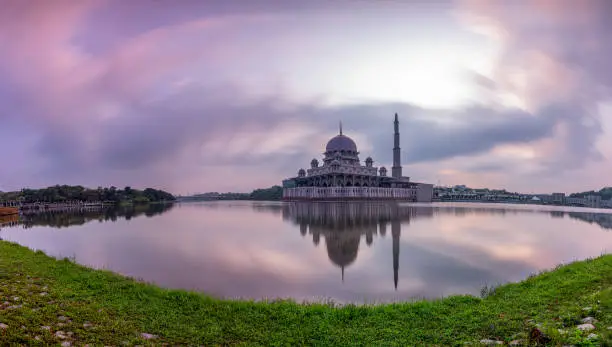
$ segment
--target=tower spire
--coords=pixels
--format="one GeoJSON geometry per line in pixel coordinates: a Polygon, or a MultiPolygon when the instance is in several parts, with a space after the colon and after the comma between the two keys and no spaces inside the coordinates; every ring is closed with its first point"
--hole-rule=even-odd
{"type": "Polygon", "coordinates": [[[396,178],[400,178],[402,177],[401,154],[400,143],[399,124],[398,115],[399,114],[395,113],[394,126],[394,137],[393,158],[392,177],[396,178]]]}
{"type": "Polygon", "coordinates": [[[339,134],[341,135],[343,134],[342,127],[342,121],[339,121],[339,134]]]}

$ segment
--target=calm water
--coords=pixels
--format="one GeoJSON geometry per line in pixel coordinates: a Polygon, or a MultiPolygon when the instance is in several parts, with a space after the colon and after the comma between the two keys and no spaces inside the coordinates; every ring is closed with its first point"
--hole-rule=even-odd
{"type": "Polygon", "coordinates": [[[58,257],[74,257],[77,262],[96,268],[105,268],[167,287],[199,290],[219,297],[264,298],[290,297],[299,300],[321,300],[330,298],[340,302],[374,302],[432,298],[456,294],[479,294],[482,286],[522,280],[530,274],[566,262],[597,256],[612,249],[612,215],[603,210],[557,209],[533,206],[486,204],[452,204],[398,205],[382,203],[314,203],[211,202],[182,204],[143,210],[94,212],[82,214],[51,214],[34,217],[20,225],[1,227],[0,237],[58,257]]]}

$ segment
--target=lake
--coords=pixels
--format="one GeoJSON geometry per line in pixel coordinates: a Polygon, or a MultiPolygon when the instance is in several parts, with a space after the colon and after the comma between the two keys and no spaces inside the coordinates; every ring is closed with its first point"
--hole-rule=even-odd
{"type": "Polygon", "coordinates": [[[258,299],[291,298],[300,301],[326,301],[363,303],[401,301],[423,298],[436,298],[456,294],[480,295],[482,287],[523,280],[531,274],[569,262],[597,256],[612,249],[612,215],[609,210],[518,205],[467,203],[399,204],[383,203],[304,203],[220,201],[141,207],[135,209],[77,213],[50,213],[29,217],[18,225],[0,227],[0,238],[21,244],[56,257],[68,257],[90,267],[107,269],[165,287],[201,291],[217,297],[258,299]]]}

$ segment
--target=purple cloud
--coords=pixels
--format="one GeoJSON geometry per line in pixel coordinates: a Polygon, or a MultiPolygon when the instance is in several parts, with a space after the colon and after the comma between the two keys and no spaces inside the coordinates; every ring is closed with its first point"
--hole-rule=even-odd
{"type": "MultiPolygon", "coordinates": [[[[93,185],[149,185],[181,192],[196,190],[250,189],[262,184],[274,184],[320,155],[327,135],[333,135],[338,120],[343,120],[348,134],[368,141],[358,145],[380,165],[390,165],[391,117],[396,111],[401,115],[403,161],[430,182],[441,172],[452,170],[475,175],[492,172],[504,176],[503,183],[517,174],[519,166],[538,167],[527,182],[515,182],[516,188],[539,187],[549,172],[569,173],[578,183],[581,173],[572,173],[576,168],[600,161],[604,157],[596,142],[604,132],[597,104],[609,100],[612,74],[606,63],[612,56],[612,46],[605,37],[610,25],[603,14],[610,12],[607,1],[565,2],[468,3],[459,9],[486,24],[502,47],[502,55],[489,76],[477,73],[473,83],[504,100],[511,96],[523,100],[523,109],[482,101],[451,108],[428,108],[403,100],[373,101],[363,100],[331,105],[326,102],[332,87],[309,99],[293,94],[291,86],[314,83],[306,73],[302,81],[294,71],[329,71],[342,86],[351,87],[351,75],[344,66],[368,60],[366,45],[355,46],[364,40],[382,48],[387,36],[375,36],[411,25],[402,14],[431,16],[431,26],[445,26],[438,16],[453,8],[445,1],[431,5],[362,3],[351,12],[324,0],[296,4],[275,1],[261,2],[184,1],[179,7],[171,1],[145,2],[81,2],[25,3],[13,0],[0,16],[0,144],[19,148],[11,153],[12,169],[0,172],[0,190],[60,183],[93,185]],[[529,146],[534,156],[497,160],[496,149],[529,146]],[[364,36],[342,36],[354,29],[363,30],[365,24],[388,28],[381,31],[361,31],[364,36]],[[377,11],[381,16],[363,19],[361,10],[377,11]],[[325,33],[343,33],[330,41],[325,33]],[[475,162],[471,165],[461,165],[459,158],[475,162]],[[229,175],[237,182],[227,183],[229,175]],[[307,51],[310,46],[322,51],[307,51]]],[[[407,37],[404,49],[410,50],[413,37],[407,37]]],[[[428,81],[415,79],[415,86],[428,81]]],[[[606,184],[603,175],[597,184],[606,184]]],[[[384,68],[384,60],[375,67],[384,68]]]]}

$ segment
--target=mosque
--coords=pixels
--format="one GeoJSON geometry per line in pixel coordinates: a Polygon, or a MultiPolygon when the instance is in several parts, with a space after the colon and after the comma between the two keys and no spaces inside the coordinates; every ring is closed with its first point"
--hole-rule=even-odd
{"type": "Polygon", "coordinates": [[[339,134],[328,141],[324,154],[323,162],[321,166],[316,158],[311,161],[311,166],[309,170],[300,169],[296,177],[290,178],[283,181],[283,200],[294,201],[304,200],[323,201],[368,200],[389,200],[419,202],[431,202],[433,195],[433,184],[411,182],[409,177],[403,176],[400,155],[400,140],[398,116],[396,112],[394,123],[393,165],[391,169],[391,176],[387,176],[387,169],[383,167],[374,167],[374,160],[370,157],[366,158],[365,165],[361,165],[356,144],[351,138],[343,134],[341,124],[339,134]]]}

